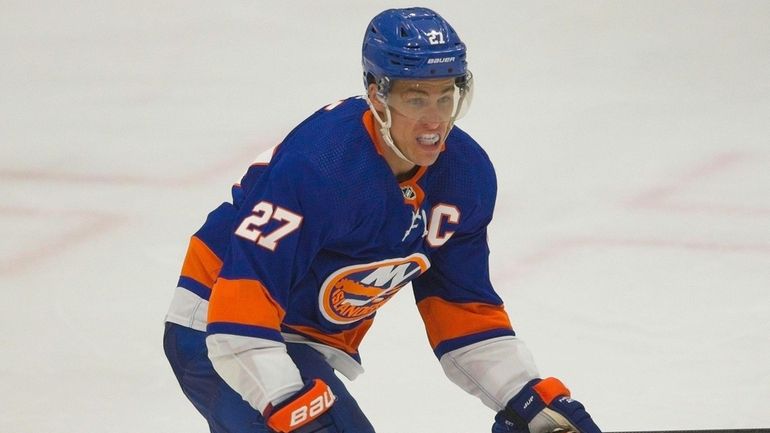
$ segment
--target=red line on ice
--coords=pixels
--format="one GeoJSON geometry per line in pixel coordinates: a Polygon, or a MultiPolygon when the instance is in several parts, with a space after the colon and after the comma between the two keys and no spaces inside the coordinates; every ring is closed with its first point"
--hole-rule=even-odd
{"type": "Polygon", "coordinates": [[[673,181],[659,185],[641,193],[629,201],[628,205],[632,208],[653,209],[674,212],[760,217],[770,216],[770,207],[761,206],[714,203],[695,203],[675,200],[676,194],[694,186],[698,182],[718,175],[746,163],[762,159],[762,155],[746,152],[734,151],[718,154],[709,160],[697,165],[678,176],[673,181]]]}
{"type": "Polygon", "coordinates": [[[97,212],[74,210],[76,211],[4,207],[0,207],[0,215],[8,215],[14,217],[36,218],[49,216],[70,217],[82,219],[83,223],[73,229],[61,233],[57,236],[49,238],[46,242],[21,250],[7,259],[0,261],[0,276],[12,276],[24,272],[61,254],[65,251],[92,238],[96,237],[114,228],[123,222],[120,216],[97,212]]]}

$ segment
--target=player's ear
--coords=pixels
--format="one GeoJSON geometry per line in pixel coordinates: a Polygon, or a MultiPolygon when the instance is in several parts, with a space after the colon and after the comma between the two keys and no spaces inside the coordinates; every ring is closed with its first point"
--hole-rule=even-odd
{"type": "Polygon", "coordinates": [[[378,112],[383,113],[385,112],[385,108],[382,102],[377,96],[378,86],[373,83],[369,84],[367,89],[368,91],[368,98],[371,102],[373,106],[378,112]]]}

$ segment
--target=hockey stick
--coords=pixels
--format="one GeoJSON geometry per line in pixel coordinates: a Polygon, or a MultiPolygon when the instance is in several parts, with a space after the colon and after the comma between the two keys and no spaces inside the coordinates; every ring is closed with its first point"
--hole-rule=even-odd
{"type": "Polygon", "coordinates": [[[748,429],[714,429],[692,430],[679,430],[657,431],[636,431],[614,432],[605,432],[608,433],[770,433],[770,428],[750,428],[748,429]]]}

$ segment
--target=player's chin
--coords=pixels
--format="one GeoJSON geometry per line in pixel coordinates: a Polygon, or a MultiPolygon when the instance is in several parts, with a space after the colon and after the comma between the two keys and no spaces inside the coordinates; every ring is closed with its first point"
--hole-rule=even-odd
{"type": "Polygon", "coordinates": [[[431,145],[427,145],[416,143],[414,149],[412,161],[418,165],[423,166],[429,166],[436,162],[441,152],[442,147],[443,147],[441,143],[431,145]]]}

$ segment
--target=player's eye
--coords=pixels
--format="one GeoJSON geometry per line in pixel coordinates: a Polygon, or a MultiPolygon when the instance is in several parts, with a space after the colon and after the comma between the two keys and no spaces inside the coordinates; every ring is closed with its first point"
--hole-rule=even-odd
{"type": "Polygon", "coordinates": [[[441,106],[445,106],[453,104],[453,97],[449,95],[445,95],[447,96],[443,96],[438,99],[438,104],[441,106]]]}
{"type": "Polygon", "coordinates": [[[411,97],[406,99],[406,103],[411,107],[414,108],[422,108],[428,105],[428,102],[426,98],[418,97],[411,97]]]}

